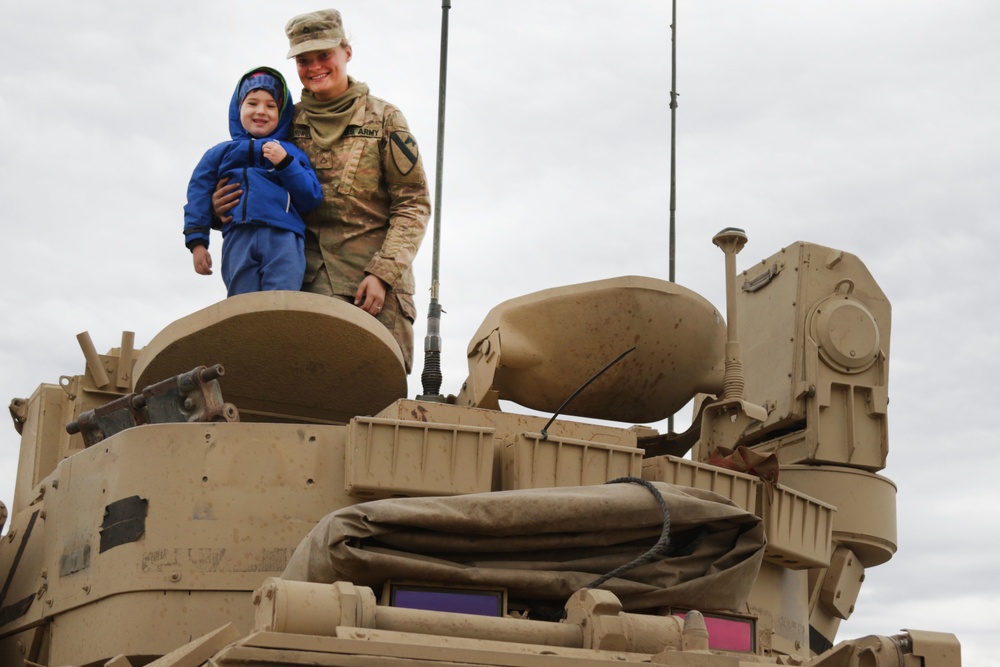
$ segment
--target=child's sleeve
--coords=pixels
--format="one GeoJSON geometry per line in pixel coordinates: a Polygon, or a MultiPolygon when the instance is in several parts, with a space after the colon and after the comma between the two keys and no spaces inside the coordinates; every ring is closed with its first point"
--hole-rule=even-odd
{"type": "Polygon", "coordinates": [[[218,173],[222,152],[220,144],[206,152],[194,170],[187,189],[187,202],[184,207],[184,225],[185,245],[190,249],[197,245],[208,246],[214,213],[212,207],[212,197],[218,181],[218,173]]]}
{"type": "Polygon", "coordinates": [[[282,184],[288,191],[296,210],[301,214],[309,212],[319,206],[323,199],[322,188],[306,154],[297,147],[287,142],[281,142],[291,159],[286,166],[275,170],[282,184]]]}

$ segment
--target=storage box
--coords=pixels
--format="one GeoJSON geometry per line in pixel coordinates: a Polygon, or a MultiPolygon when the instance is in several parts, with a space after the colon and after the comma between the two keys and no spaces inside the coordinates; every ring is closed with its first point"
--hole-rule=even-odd
{"type": "Polygon", "coordinates": [[[787,487],[777,484],[770,495],[763,487],[759,496],[758,513],[764,521],[767,543],[764,559],[786,568],[795,570],[829,566],[832,555],[832,535],[834,506],[822,502],[787,487]]]}
{"type": "Polygon", "coordinates": [[[601,484],[620,477],[640,475],[643,450],[639,448],[550,436],[545,440],[540,433],[518,433],[511,442],[506,442],[503,449],[503,463],[502,484],[504,490],[601,484]]]}
{"type": "Polygon", "coordinates": [[[832,553],[833,506],[779,484],[769,488],[756,476],[668,455],[643,460],[643,478],[652,481],[660,481],[712,491],[728,498],[747,511],[753,512],[762,518],[767,539],[764,559],[792,570],[829,566],[832,553]]]}
{"type": "Polygon", "coordinates": [[[389,419],[359,417],[351,420],[348,431],[345,471],[345,488],[350,495],[368,497],[384,497],[452,495],[490,491],[492,486],[494,443],[494,428],[489,428],[389,419]]]}
{"type": "Polygon", "coordinates": [[[761,484],[760,479],[755,476],[669,455],[665,455],[644,460],[642,473],[644,478],[650,481],[658,481],[715,492],[731,500],[746,511],[756,512],[757,487],[761,484]]]}

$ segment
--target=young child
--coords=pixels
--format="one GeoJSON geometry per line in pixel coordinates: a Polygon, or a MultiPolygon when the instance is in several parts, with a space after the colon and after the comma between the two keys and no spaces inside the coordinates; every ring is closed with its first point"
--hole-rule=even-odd
{"type": "Polygon", "coordinates": [[[232,140],[221,143],[208,150],[195,168],[189,184],[184,212],[185,244],[192,252],[195,272],[204,275],[212,274],[212,259],[208,250],[210,230],[220,222],[213,215],[211,197],[220,179],[228,178],[230,183],[239,183],[243,192],[239,205],[231,211],[232,220],[221,225],[223,239],[221,271],[229,296],[256,291],[301,289],[305,267],[304,248],[305,225],[300,215],[317,207],[322,201],[321,187],[306,155],[286,140],[292,123],[293,104],[282,75],[274,69],[259,67],[245,74],[238,83],[230,105],[229,122],[232,140]]]}

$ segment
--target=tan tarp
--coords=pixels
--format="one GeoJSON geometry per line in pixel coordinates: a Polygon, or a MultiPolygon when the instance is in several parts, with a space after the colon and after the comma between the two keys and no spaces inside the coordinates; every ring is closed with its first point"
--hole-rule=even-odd
{"type": "MultiPolygon", "coordinates": [[[[298,546],[282,576],[287,579],[325,583],[344,581],[371,587],[379,594],[386,579],[452,584],[506,587],[510,600],[546,600],[562,604],[571,594],[601,576],[641,555],[659,539],[663,526],[663,514],[651,491],[637,484],[622,483],[597,486],[536,489],[447,497],[389,499],[364,503],[339,510],[322,519],[298,546]]],[[[654,482],[669,507],[671,547],[664,559],[640,566],[600,586],[618,595],[628,611],[669,605],[705,610],[738,609],[744,604],[762,561],[765,540],[760,519],[712,492],[654,482]]]]}

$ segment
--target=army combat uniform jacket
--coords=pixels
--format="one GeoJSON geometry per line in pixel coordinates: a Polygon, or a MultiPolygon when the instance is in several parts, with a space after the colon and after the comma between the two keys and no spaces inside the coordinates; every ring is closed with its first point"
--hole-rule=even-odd
{"type": "Polygon", "coordinates": [[[413,262],[425,232],[430,209],[426,179],[416,143],[401,112],[386,101],[367,94],[357,106],[343,134],[328,151],[321,149],[313,140],[309,126],[297,114],[293,126],[293,140],[309,157],[323,189],[323,203],[306,216],[306,272],[303,290],[352,299],[365,275],[374,274],[389,286],[386,304],[378,318],[390,331],[401,347],[408,372],[412,364],[412,323],[415,319],[413,262]]]}

